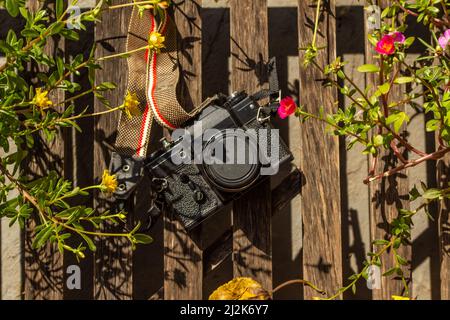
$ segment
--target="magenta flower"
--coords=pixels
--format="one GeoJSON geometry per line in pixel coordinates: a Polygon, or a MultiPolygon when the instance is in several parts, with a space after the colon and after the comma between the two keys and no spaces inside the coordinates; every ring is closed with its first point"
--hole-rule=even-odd
{"type": "Polygon", "coordinates": [[[403,44],[405,42],[406,38],[403,34],[404,33],[398,32],[400,31],[395,31],[395,32],[388,34],[392,37],[393,37],[395,43],[399,43],[403,44]]]}
{"type": "Polygon", "coordinates": [[[395,51],[395,43],[394,38],[390,35],[384,35],[381,39],[377,44],[375,50],[379,53],[383,55],[392,55],[395,51]]]}
{"type": "Polygon", "coordinates": [[[450,40],[450,29],[448,29],[439,37],[438,41],[440,46],[445,50],[450,40]]]}
{"type": "Polygon", "coordinates": [[[280,102],[279,109],[278,107],[277,112],[280,118],[283,119],[284,119],[293,114],[297,108],[297,106],[295,102],[290,96],[283,98],[280,102]]]}
{"type": "Polygon", "coordinates": [[[399,43],[403,44],[404,43],[406,39],[404,35],[400,32],[396,31],[395,32],[385,35],[378,42],[375,49],[377,52],[383,55],[392,55],[395,51],[395,43],[399,43]]]}

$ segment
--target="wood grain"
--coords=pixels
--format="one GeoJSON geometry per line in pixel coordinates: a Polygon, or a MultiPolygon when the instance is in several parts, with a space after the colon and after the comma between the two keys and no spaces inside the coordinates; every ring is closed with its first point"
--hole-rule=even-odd
{"type": "MultiPolygon", "coordinates": [[[[94,273],[94,299],[132,299],[132,252],[131,247],[127,239],[119,238],[101,238],[96,241],[97,250],[95,254],[94,273]]],[[[118,10],[109,10],[102,15],[102,21],[96,25],[95,36],[97,45],[96,58],[126,51],[125,45],[130,14],[130,8],[118,10]]],[[[106,147],[105,142],[114,146],[115,134],[117,129],[119,114],[115,112],[98,117],[94,132],[95,141],[94,148],[94,178],[99,182],[104,169],[108,168],[111,151],[106,147]]],[[[106,95],[112,106],[117,106],[123,103],[127,82],[127,69],[126,59],[109,59],[101,63],[102,69],[96,72],[96,80],[98,84],[106,81],[117,83],[117,89],[106,95]]],[[[110,207],[114,211],[114,204],[109,204],[99,192],[95,198],[99,211],[110,207]]],[[[96,98],[94,106],[95,112],[103,111],[106,107],[96,98]]],[[[111,226],[105,226],[105,230],[124,232],[122,227],[115,228],[111,226]]],[[[113,2],[113,4],[129,3],[128,1],[122,0],[113,2]]],[[[133,216],[132,211],[128,213],[129,220],[133,216]]]]}
{"type": "MultiPolygon", "coordinates": [[[[372,183],[370,186],[371,211],[370,215],[371,233],[371,240],[386,239],[390,231],[390,224],[398,215],[399,208],[409,209],[409,204],[408,199],[409,185],[406,171],[401,173],[372,183]]],[[[400,295],[404,294],[402,280],[394,275],[381,278],[381,288],[372,290],[373,299],[391,299],[391,295],[400,295]]],[[[378,173],[383,172],[399,164],[391,150],[385,150],[379,154],[375,169],[378,173]]],[[[381,256],[382,262],[381,274],[395,266],[395,260],[392,252],[390,250],[381,256]]],[[[367,39],[366,34],[366,63],[380,63],[374,59],[375,52],[373,46],[367,39]]],[[[401,86],[396,86],[391,89],[389,96],[389,101],[396,101],[396,99],[401,99],[401,86]]],[[[410,262],[411,260],[411,250],[410,246],[401,246],[397,253],[410,262]]],[[[367,75],[367,85],[374,87],[380,84],[379,80],[373,75],[367,75]]],[[[410,265],[402,268],[408,283],[411,278],[410,265]]],[[[387,5],[388,1],[380,1],[378,4],[383,8],[387,5]]],[[[379,250],[380,246],[372,246],[375,252],[379,250]]],[[[405,132],[406,127],[402,127],[401,132],[405,132]]],[[[370,30],[366,30],[367,35],[370,30]]],[[[406,152],[402,151],[406,157],[406,152]]]]}
{"type": "MultiPolygon", "coordinates": [[[[282,212],[301,191],[301,179],[300,172],[296,169],[285,178],[282,181],[271,193],[271,211],[272,217],[274,217],[282,212]]],[[[205,275],[219,267],[223,261],[225,261],[233,252],[232,238],[233,234],[232,230],[228,230],[223,234],[212,244],[204,251],[204,273],[205,275]]]]}
{"type": "MultiPolygon", "coordinates": [[[[37,222],[31,219],[27,224],[24,233],[24,299],[31,300],[41,299],[50,300],[63,299],[63,257],[58,250],[56,244],[47,244],[40,249],[33,249],[32,244],[34,237],[34,231],[37,222]]],[[[30,155],[28,167],[30,177],[34,178],[47,175],[50,170],[56,170],[60,176],[65,176],[64,147],[64,140],[67,130],[60,130],[53,141],[49,142],[44,139],[42,135],[37,135],[35,139],[35,146],[30,155]]],[[[60,55],[64,49],[64,39],[58,37],[48,38],[44,52],[50,56],[60,55]]],[[[54,103],[64,101],[64,92],[60,90],[53,90],[48,96],[54,103]]],[[[31,10],[36,11],[44,5],[36,0],[34,0],[29,3],[31,10]]],[[[45,5],[48,10],[54,14],[54,4],[50,3],[45,5]]],[[[44,67],[36,71],[40,72],[48,72],[48,68],[44,67]]]]}
{"type": "MultiPolygon", "coordinates": [[[[234,253],[233,260],[233,273],[235,277],[242,276],[251,277],[258,281],[269,291],[272,287],[272,263],[271,206],[270,183],[264,182],[255,187],[239,200],[235,201],[233,211],[233,249],[234,253]]],[[[230,0],[231,39],[232,69],[231,77],[232,91],[238,91],[245,90],[249,93],[253,93],[261,89],[265,83],[265,63],[268,59],[268,16],[266,0],[230,0]]]]}
{"type": "MultiPolygon", "coordinates": [[[[440,298],[443,300],[450,300],[450,214],[449,216],[450,208],[450,201],[447,199],[441,201],[438,209],[439,237],[440,261],[440,298]]],[[[437,169],[438,186],[442,188],[447,188],[450,180],[450,156],[448,154],[438,162],[437,169]]]]}
{"type": "MultiPolygon", "coordinates": [[[[325,132],[325,127],[322,123],[307,121],[301,128],[302,146],[301,169],[304,175],[302,194],[301,211],[303,215],[303,268],[304,278],[329,293],[335,292],[342,284],[342,257],[341,250],[335,250],[341,247],[341,214],[340,191],[339,150],[339,139],[325,132]]],[[[324,77],[316,68],[310,66],[300,68],[300,100],[306,111],[315,114],[319,114],[319,108],[323,106],[324,113],[332,113],[336,111],[334,103],[337,99],[336,90],[328,88],[323,88],[320,79],[324,77]]],[[[336,55],[335,16],[335,0],[330,0],[321,12],[321,16],[317,38],[317,47],[327,47],[318,53],[317,62],[321,67],[334,61],[336,55]]],[[[299,0],[299,43],[301,48],[305,47],[310,43],[313,36],[313,25],[315,20],[316,2],[299,0]]],[[[304,299],[310,299],[318,294],[308,288],[304,288],[304,299]]],[[[303,66],[304,51],[300,51],[300,65],[303,66]]]]}
{"type": "MultiPolygon", "coordinates": [[[[164,300],[171,300],[177,299],[184,300],[190,299],[197,300],[202,299],[203,283],[203,254],[201,240],[201,225],[190,232],[186,231],[176,218],[170,213],[166,211],[164,219],[164,300]]],[[[179,35],[178,43],[180,51],[179,56],[179,61],[182,73],[181,91],[180,100],[181,105],[188,109],[201,103],[202,95],[201,30],[201,0],[192,1],[176,1],[175,19],[179,35]]]]}

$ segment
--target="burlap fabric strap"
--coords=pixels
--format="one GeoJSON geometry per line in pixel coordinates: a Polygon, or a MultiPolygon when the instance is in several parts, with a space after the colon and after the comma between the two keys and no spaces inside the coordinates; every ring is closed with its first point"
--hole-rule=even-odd
{"type": "Polygon", "coordinates": [[[201,110],[201,106],[190,112],[186,112],[177,100],[176,89],[180,74],[177,55],[176,28],[169,14],[165,13],[161,19],[157,19],[150,10],[145,11],[142,17],[139,16],[138,9],[134,6],[129,26],[127,41],[127,52],[147,46],[150,33],[156,31],[165,36],[165,48],[158,53],[154,51],[140,50],[131,54],[128,58],[129,77],[128,82],[128,92],[136,94],[139,101],[140,115],[129,118],[126,114],[122,113],[119,124],[116,142],[116,150],[120,155],[135,157],[145,157],[150,140],[150,134],[152,127],[155,122],[167,128],[172,129],[179,127],[201,110]]]}

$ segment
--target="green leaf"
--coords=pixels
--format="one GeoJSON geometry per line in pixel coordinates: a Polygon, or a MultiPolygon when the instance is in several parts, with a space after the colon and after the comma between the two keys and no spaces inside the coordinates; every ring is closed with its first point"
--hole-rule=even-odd
{"type": "Polygon", "coordinates": [[[357,285],[353,284],[351,290],[352,288],[352,293],[355,294],[356,294],[356,286],[357,285]]]}
{"type": "Polygon", "coordinates": [[[409,83],[414,81],[414,78],[412,77],[399,77],[394,80],[394,83],[398,84],[402,84],[409,83]]]}
{"type": "Polygon", "coordinates": [[[149,244],[153,242],[153,238],[145,234],[134,234],[133,236],[135,240],[136,243],[149,244]]]}
{"type": "Polygon", "coordinates": [[[6,0],[5,7],[9,14],[13,17],[17,17],[19,13],[19,7],[20,9],[19,2],[15,0],[6,0]]]}
{"type": "Polygon", "coordinates": [[[379,70],[381,69],[377,66],[372,64],[366,64],[359,66],[357,69],[358,72],[365,73],[373,73],[381,71],[379,70]]]}
{"type": "Polygon", "coordinates": [[[104,82],[100,84],[96,87],[96,90],[101,91],[112,90],[116,88],[118,86],[114,83],[110,82],[104,82]]]}
{"type": "Polygon", "coordinates": [[[426,190],[424,194],[421,196],[425,199],[436,199],[440,197],[442,193],[443,192],[439,189],[431,188],[427,190],[426,190]]]}
{"type": "Polygon", "coordinates": [[[396,255],[396,258],[399,264],[404,266],[408,264],[408,261],[399,255],[396,255]]]}
{"type": "Polygon", "coordinates": [[[378,86],[379,93],[380,91],[383,94],[387,94],[389,92],[390,88],[390,83],[387,82],[383,84],[384,85],[378,86]]]}
{"type": "Polygon", "coordinates": [[[409,197],[410,201],[414,201],[415,200],[419,197],[420,197],[420,193],[416,187],[417,186],[414,186],[409,193],[409,197]]]}
{"type": "Polygon", "coordinates": [[[47,240],[51,235],[53,231],[53,227],[52,225],[48,225],[39,231],[34,240],[32,246],[34,249],[39,248],[43,246],[47,240]]]}
{"type": "Polygon", "coordinates": [[[383,276],[389,276],[395,273],[397,269],[398,268],[394,267],[388,270],[384,273],[383,272],[383,276]]]}
{"type": "Polygon", "coordinates": [[[386,124],[391,125],[389,124],[393,124],[394,126],[394,130],[397,134],[399,132],[401,127],[405,121],[408,122],[409,120],[409,118],[405,112],[396,112],[398,113],[391,114],[386,120],[386,124]]]}
{"type": "Polygon", "coordinates": [[[79,234],[80,234],[87,244],[90,250],[94,252],[96,251],[96,247],[92,239],[88,236],[80,232],[79,234]]]}
{"type": "Polygon", "coordinates": [[[64,0],[56,0],[56,15],[57,19],[59,19],[63,13],[64,11],[64,0]]]}
{"type": "Polygon", "coordinates": [[[414,43],[415,39],[415,37],[409,37],[405,40],[404,45],[405,47],[409,47],[414,43]]]}
{"type": "Polygon", "coordinates": [[[373,243],[375,245],[385,245],[389,244],[389,241],[380,239],[381,240],[374,240],[373,243]]]}
{"type": "Polygon", "coordinates": [[[51,35],[54,35],[60,33],[63,28],[64,28],[65,24],[64,22],[58,22],[54,24],[53,24],[51,28],[51,35]]]}
{"type": "Polygon", "coordinates": [[[65,71],[64,63],[63,59],[61,57],[57,56],[56,59],[57,68],[58,72],[59,75],[62,76],[64,75],[64,69],[65,71]]]}
{"type": "Polygon", "coordinates": [[[65,38],[69,40],[76,41],[80,40],[79,39],[79,36],[77,32],[73,30],[66,29],[62,29],[60,32],[61,35],[65,38]]]}
{"type": "Polygon", "coordinates": [[[381,146],[382,144],[383,146],[384,140],[384,139],[382,135],[376,135],[373,139],[373,144],[377,147],[381,146]]]}
{"type": "Polygon", "coordinates": [[[427,132],[431,132],[435,131],[439,128],[440,120],[438,119],[432,119],[428,121],[427,120],[426,126],[426,130],[427,132]]]}

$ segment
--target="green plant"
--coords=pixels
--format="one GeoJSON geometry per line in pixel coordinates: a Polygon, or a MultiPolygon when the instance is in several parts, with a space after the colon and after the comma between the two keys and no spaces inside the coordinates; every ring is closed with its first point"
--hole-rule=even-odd
{"type": "MultiPolygon", "coordinates": [[[[378,84],[359,88],[344,69],[345,62],[338,58],[329,65],[320,65],[316,57],[322,48],[317,47],[316,40],[323,1],[317,1],[316,20],[312,42],[304,50],[304,66],[318,68],[325,76],[324,85],[335,88],[351,102],[347,105],[340,105],[335,113],[310,114],[301,107],[297,108],[296,115],[302,122],[311,119],[325,122],[331,134],[349,137],[348,149],[357,144],[363,145],[365,154],[371,155],[372,161],[365,183],[372,183],[428,161],[442,159],[450,150],[450,31],[446,32],[450,25],[449,13],[450,4],[443,0],[417,0],[413,1],[397,0],[381,10],[381,26],[366,36],[373,47],[374,63],[362,65],[358,68],[358,72],[374,74],[378,84]],[[435,132],[437,139],[436,151],[426,152],[412,145],[403,134],[407,129],[410,120],[404,108],[413,108],[429,115],[426,125],[427,132],[435,132]],[[425,39],[403,36],[408,28],[406,17],[413,17],[417,22],[427,27],[430,33],[430,39],[425,39]],[[384,172],[376,172],[379,155],[389,153],[395,158],[396,166],[384,172]],[[420,42],[423,48],[423,52],[420,57],[412,61],[407,59],[410,47],[415,42],[420,42]],[[405,152],[400,150],[405,150],[411,155],[410,159],[404,156],[405,152]],[[394,91],[400,91],[401,95],[392,95],[394,91]]],[[[350,283],[328,298],[335,299],[348,290],[356,290],[356,282],[361,279],[367,279],[369,266],[374,265],[381,266],[383,253],[393,254],[394,267],[385,272],[383,276],[390,276],[394,274],[402,279],[405,297],[410,295],[407,280],[401,267],[409,263],[399,253],[399,248],[409,243],[411,237],[412,217],[420,212],[428,213],[429,204],[450,197],[450,188],[437,189],[428,187],[422,182],[421,189],[414,187],[410,192],[410,201],[422,201],[416,210],[398,209],[398,217],[390,222],[390,232],[385,239],[377,240],[372,244],[380,249],[368,254],[368,258],[360,272],[349,277],[350,283]]],[[[375,1],[366,1],[366,5],[376,5],[375,1]]]]}
{"type": "MultiPolygon", "coordinates": [[[[74,187],[71,181],[65,180],[52,170],[33,180],[21,173],[24,162],[35,145],[37,134],[49,141],[56,139],[58,130],[65,127],[71,127],[80,130],[76,122],[82,118],[96,116],[110,112],[123,111],[132,116],[136,111],[136,103],[132,93],[128,93],[124,103],[119,106],[111,106],[103,92],[115,89],[115,83],[95,83],[95,71],[100,68],[100,62],[107,59],[126,57],[130,52],[122,53],[95,59],[95,46],[87,58],[80,54],[70,61],[65,60],[62,53],[52,57],[45,53],[45,46],[49,39],[57,36],[74,41],[79,40],[79,32],[86,29],[86,23],[90,22],[101,23],[101,15],[104,11],[122,8],[128,6],[137,6],[141,12],[150,8],[160,14],[171,2],[158,0],[133,2],[121,5],[112,6],[109,1],[98,1],[95,7],[81,13],[76,20],[79,29],[69,27],[74,19],[63,0],[55,1],[51,11],[44,8],[34,11],[30,10],[26,0],[5,0],[0,2],[10,15],[24,21],[24,28],[17,34],[10,29],[6,38],[0,40],[0,51],[4,57],[4,63],[0,63],[0,150],[2,155],[0,159],[0,217],[9,217],[11,225],[17,222],[23,228],[28,220],[35,214],[37,223],[33,245],[36,249],[48,242],[56,243],[61,252],[67,249],[83,259],[86,247],[95,251],[94,236],[107,237],[126,237],[134,247],[137,243],[148,243],[152,240],[149,236],[137,233],[139,229],[139,224],[131,231],[120,233],[106,233],[98,230],[103,223],[119,223],[126,218],[126,212],[112,213],[107,211],[99,212],[94,208],[72,205],[72,200],[76,197],[87,196],[91,190],[99,190],[105,193],[111,193],[117,186],[116,178],[105,171],[101,184],[85,187],[74,187]],[[91,93],[105,105],[105,110],[97,113],[75,112],[75,102],[82,97],[91,93]],[[70,76],[79,74],[83,68],[89,73],[90,89],[82,90],[79,84],[70,80],[70,76]],[[69,246],[66,241],[74,232],[85,240],[76,247],[69,246]],[[68,98],[63,101],[55,101],[51,98],[54,91],[69,93],[68,98]],[[30,78],[26,77],[30,65],[37,66],[39,71],[30,78]],[[15,152],[10,152],[12,144],[17,148],[15,152]],[[12,195],[13,190],[19,191],[17,196],[12,195]]],[[[152,50],[149,45],[138,50],[152,50]]],[[[70,5],[75,6],[78,0],[73,0],[70,5]]]]}

